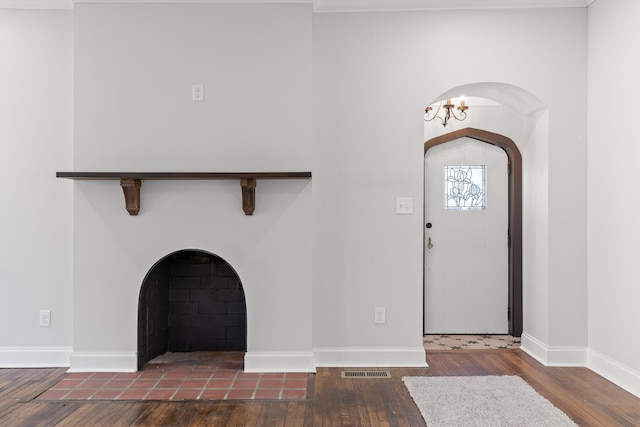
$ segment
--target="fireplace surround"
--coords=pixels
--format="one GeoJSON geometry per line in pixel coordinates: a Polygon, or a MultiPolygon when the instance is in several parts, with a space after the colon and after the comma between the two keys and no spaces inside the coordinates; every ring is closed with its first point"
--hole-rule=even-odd
{"type": "Polygon", "coordinates": [[[138,370],[156,356],[169,352],[215,351],[247,351],[247,314],[244,290],[238,274],[225,260],[213,254],[198,250],[182,250],[170,254],[158,261],[150,270],[145,278],[140,290],[138,310],[138,370]]]}
{"type": "MultiPolygon", "coordinates": [[[[139,306],[143,284],[155,267],[164,268],[161,262],[178,251],[193,250],[222,258],[240,278],[246,309],[246,344],[243,369],[248,372],[313,372],[315,368],[312,349],[311,229],[308,225],[311,217],[311,179],[260,179],[256,213],[251,216],[243,215],[239,208],[242,202],[237,180],[216,179],[188,180],[145,180],[141,196],[142,208],[138,216],[130,216],[122,207],[122,191],[113,180],[91,179],[74,179],[74,326],[74,343],[70,366],[70,372],[120,371],[133,372],[155,353],[167,351],[161,345],[147,344],[148,350],[139,343],[139,306]]],[[[150,330],[168,328],[168,320],[159,321],[151,315],[155,323],[150,330]]],[[[208,332],[213,333],[212,323],[208,323],[208,332]]],[[[146,294],[152,288],[145,284],[146,294]]]]}

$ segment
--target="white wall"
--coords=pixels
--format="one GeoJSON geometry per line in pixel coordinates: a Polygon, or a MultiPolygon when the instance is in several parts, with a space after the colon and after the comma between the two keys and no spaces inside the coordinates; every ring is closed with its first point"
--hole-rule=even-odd
{"type": "Polygon", "coordinates": [[[600,0],[589,7],[589,97],[588,198],[589,216],[588,220],[589,336],[589,367],[640,396],[640,342],[632,337],[638,337],[640,291],[637,269],[640,234],[637,211],[640,206],[640,200],[632,195],[637,173],[637,161],[640,157],[640,133],[633,119],[640,111],[636,98],[640,92],[640,61],[636,54],[640,32],[635,19],[640,15],[640,3],[633,0],[600,0]]]}
{"type": "Polygon", "coordinates": [[[75,169],[80,170],[109,170],[114,168],[157,171],[220,171],[241,169],[256,171],[310,170],[311,39],[311,5],[157,4],[136,4],[80,3],[75,6],[76,80],[76,126],[75,169]],[[204,83],[206,102],[191,102],[192,83],[204,83]]]}
{"type": "MultiPolygon", "coordinates": [[[[313,170],[313,181],[258,182],[256,212],[252,218],[241,214],[238,182],[143,182],[141,215],[128,217],[118,183],[50,181],[68,197],[61,210],[71,204],[68,188],[74,188],[74,366],[79,369],[100,365],[127,369],[135,365],[137,296],[144,274],[164,255],[183,248],[204,249],[222,256],[238,271],[245,287],[249,312],[249,349],[256,367],[272,353],[307,363],[313,347],[316,364],[424,364],[422,346],[423,108],[441,93],[466,83],[504,81],[537,96],[548,109],[548,125],[531,129],[531,142],[544,132],[549,146],[540,151],[540,183],[548,182],[546,215],[536,219],[550,238],[534,248],[543,268],[531,287],[536,303],[525,315],[525,331],[538,340],[543,352],[559,351],[586,346],[586,143],[586,10],[580,9],[462,11],[387,13],[312,14],[312,5],[249,5],[76,3],[74,12],[75,74],[75,129],[74,164],[70,166],[68,139],[62,137],[43,163],[54,170],[313,170]],[[396,196],[414,197],[415,215],[396,216],[394,210],[396,196]],[[191,84],[205,83],[206,102],[197,104],[190,101],[191,84]],[[387,324],[375,326],[372,313],[375,306],[387,307],[387,324]]],[[[71,233],[57,222],[44,228],[57,244],[71,233]]],[[[71,287],[61,278],[53,298],[68,302],[71,287]]],[[[16,339],[30,345],[42,345],[36,328],[16,339]]],[[[68,64],[69,46],[56,46],[56,64],[68,64]]],[[[42,307],[12,307],[18,317],[42,307]]],[[[72,25],[68,20],[59,31],[70,39],[72,25]]],[[[72,344],[68,335],[51,342],[64,346],[72,344]]],[[[25,226],[39,248],[45,241],[25,226]]],[[[64,200],[48,190],[43,200],[64,200]]],[[[68,116],[53,123],[71,123],[68,116]]],[[[30,109],[19,117],[34,116],[30,109]]],[[[31,73],[44,69],[28,66],[31,73]]]]}
{"type": "Polygon", "coordinates": [[[573,349],[580,348],[583,359],[586,345],[586,211],[585,166],[586,92],[586,11],[582,9],[556,9],[552,10],[444,11],[440,12],[319,14],[314,15],[314,301],[314,346],[332,348],[344,346],[379,347],[385,345],[410,348],[419,342],[422,316],[422,169],[423,147],[422,110],[446,90],[475,82],[501,82],[515,85],[539,98],[548,109],[548,148],[539,153],[549,174],[538,181],[550,186],[540,194],[546,194],[547,216],[535,220],[547,226],[548,246],[535,248],[537,255],[544,255],[542,274],[536,277],[535,312],[525,311],[525,329],[540,345],[545,360],[554,359],[547,354],[561,348],[553,363],[575,363],[573,349]],[[414,196],[414,216],[394,215],[395,196],[414,196]],[[388,321],[386,326],[373,325],[373,307],[386,306],[388,321]]]}
{"type": "MultiPolygon", "coordinates": [[[[83,3],[75,5],[75,171],[303,171],[311,169],[311,5],[153,4],[107,4],[83,3]],[[194,103],[191,99],[192,83],[205,84],[205,102],[194,103]]],[[[189,248],[206,250],[224,258],[238,272],[245,291],[248,315],[248,354],[244,364],[247,369],[313,370],[311,351],[311,180],[257,181],[255,214],[249,218],[242,213],[239,180],[231,181],[143,181],[140,216],[131,217],[125,212],[122,192],[117,182],[75,182],[75,316],[73,370],[104,369],[135,369],[138,293],[146,273],[160,258],[177,250],[189,248]]]]}
{"type": "Polygon", "coordinates": [[[55,171],[70,168],[72,163],[72,13],[68,11],[23,11],[2,9],[0,13],[0,287],[0,366],[67,366],[72,343],[72,190],[66,183],[55,178],[55,171]],[[51,327],[39,328],[39,312],[42,308],[51,310],[51,327]]]}

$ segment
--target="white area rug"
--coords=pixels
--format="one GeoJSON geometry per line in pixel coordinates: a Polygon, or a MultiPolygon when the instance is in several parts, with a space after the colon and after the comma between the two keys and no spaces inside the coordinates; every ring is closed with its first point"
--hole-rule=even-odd
{"type": "Polygon", "coordinates": [[[518,376],[468,376],[466,377],[404,377],[403,380],[412,397],[423,415],[428,427],[460,426],[485,426],[552,427],[577,426],[564,413],[555,407],[518,376]]]}

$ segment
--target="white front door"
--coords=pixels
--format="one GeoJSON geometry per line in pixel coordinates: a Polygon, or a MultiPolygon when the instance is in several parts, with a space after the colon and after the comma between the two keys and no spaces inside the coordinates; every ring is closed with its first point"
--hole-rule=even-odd
{"type": "Polygon", "coordinates": [[[507,156],[503,149],[466,137],[435,146],[427,151],[425,158],[425,306],[424,327],[425,333],[471,334],[508,334],[508,185],[507,156]],[[485,180],[481,178],[483,168],[485,180]]]}

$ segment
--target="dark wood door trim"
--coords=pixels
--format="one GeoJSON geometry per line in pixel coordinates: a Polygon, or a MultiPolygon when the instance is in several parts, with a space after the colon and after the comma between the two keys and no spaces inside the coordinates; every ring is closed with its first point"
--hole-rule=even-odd
{"type": "Polygon", "coordinates": [[[504,150],[507,155],[509,168],[508,185],[509,208],[508,213],[509,239],[509,273],[508,296],[509,318],[509,333],[513,336],[521,336],[523,329],[522,275],[522,156],[514,141],[503,135],[473,128],[466,128],[430,139],[424,143],[424,155],[431,147],[461,138],[467,137],[496,146],[504,150]]]}

